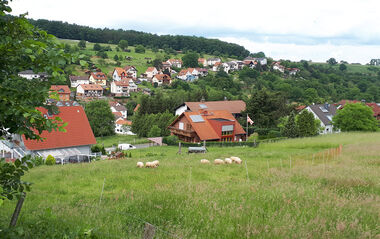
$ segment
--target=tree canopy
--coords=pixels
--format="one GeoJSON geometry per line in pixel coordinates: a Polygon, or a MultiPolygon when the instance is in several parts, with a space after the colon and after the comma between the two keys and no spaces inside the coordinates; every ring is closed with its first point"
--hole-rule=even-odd
{"type": "Polygon", "coordinates": [[[199,54],[194,52],[190,52],[186,54],[182,57],[182,59],[184,67],[194,67],[192,68],[198,67],[198,62],[199,54]]]}
{"type": "Polygon", "coordinates": [[[115,130],[115,122],[114,115],[113,115],[108,103],[106,100],[95,100],[97,101],[92,101],[85,104],[85,112],[86,114],[95,137],[104,136],[114,135],[115,133],[114,128],[115,130]]]}
{"type": "Polygon", "coordinates": [[[343,131],[374,131],[379,130],[379,123],[373,116],[374,112],[370,107],[365,105],[361,103],[354,103],[352,104],[346,104],[343,109],[339,110],[333,118],[333,125],[343,131]]]}

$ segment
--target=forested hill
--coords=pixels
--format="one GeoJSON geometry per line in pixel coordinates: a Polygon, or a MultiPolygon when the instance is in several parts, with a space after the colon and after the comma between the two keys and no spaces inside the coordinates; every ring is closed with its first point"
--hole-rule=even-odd
{"type": "Polygon", "coordinates": [[[216,39],[209,39],[202,37],[175,35],[159,35],[148,33],[131,30],[116,30],[105,28],[103,29],[77,25],[59,21],[53,21],[41,19],[37,20],[29,19],[32,24],[59,38],[79,40],[84,40],[96,43],[112,43],[116,44],[123,39],[128,41],[129,45],[136,45],[140,44],[148,47],[164,49],[170,48],[178,51],[180,50],[184,51],[189,50],[195,51],[201,53],[216,55],[222,55],[241,59],[249,55],[250,52],[242,46],[236,44],[224,42],[216,39]]]}

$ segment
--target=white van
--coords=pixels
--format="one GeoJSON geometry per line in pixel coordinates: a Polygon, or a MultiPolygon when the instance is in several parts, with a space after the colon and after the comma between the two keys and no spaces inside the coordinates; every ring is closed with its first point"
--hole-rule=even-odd
{"type": "Polygon", "coordinates": [[[130,144],[118,144],[118,148],[121,150],[125,150],[136,149],[136,147],[130,144]]]}

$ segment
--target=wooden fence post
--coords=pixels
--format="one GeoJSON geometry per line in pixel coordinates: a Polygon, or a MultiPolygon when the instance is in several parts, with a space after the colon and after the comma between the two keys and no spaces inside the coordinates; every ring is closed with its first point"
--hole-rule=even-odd
{"type": "Polygon", "coordinates": [[[20,197],[18,201],[13,214],[11,219],[10,226],[8,227],[12,227],[16,226],[19,214],[20,214],[21,209],[23,205],[24,200],[26,196],[26,193],[24,192],[22,192],[20,197]]]}
{"type": "Polygon", "coordinates": [[[152,225],[148,223],[145,223],[144,233],[142,239],[153,239],[153,238],[155,234],[155,227],[152,225]]]}

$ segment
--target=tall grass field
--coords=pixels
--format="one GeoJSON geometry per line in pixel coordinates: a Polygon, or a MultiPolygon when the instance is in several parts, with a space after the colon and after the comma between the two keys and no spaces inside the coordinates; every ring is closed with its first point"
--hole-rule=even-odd
{"type": "MultiPolygon", "coordinates": [[[[261,144],[258,148],[242,147],[227,148],[209,147],[206,154],[187,154],[187,149],[182,148],[182,154],[177,154],[178,147],[155,147],[132,151],[132,158],[118,160],[100,161],[87,164],[78,164],[36,167],[24,176],[24,180],[33,182],[32,191],[27,194],[18,222],[19,229],[18,237],[25,238],[142,238],[145,223],[155,226],[155,238],[329,238],[380,238],[380,133],[343,133],[309,138],[286,140],[274,143],[261,144]],[[223,159],[232,156],[237,156],[244,160],[242,164],[220,165],[208,164],[199,164],[201,159],[223,159]],[[137,161],[145,162],[159,160],[161,165],[157,168],[136,168],[137,161]],[[342,145],[341,153],[338,149],[342,145]]],[[[0,228],[6,229],[17,201],[6,201],[0,209],[0,228]]]]}

